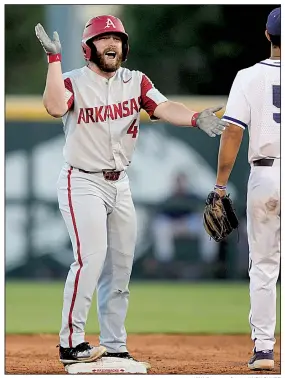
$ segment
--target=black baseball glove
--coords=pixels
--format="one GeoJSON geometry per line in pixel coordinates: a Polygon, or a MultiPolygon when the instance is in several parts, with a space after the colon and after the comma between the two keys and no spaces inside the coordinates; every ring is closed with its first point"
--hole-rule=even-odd
{"type": "Polygon", "coordinates": [[[204,227],[207,233],[217,242],[221,241],[230,234],[233,230],[237,228],[239,223],[233,205],[232,201],[229,197],[229,195],[222,197],[216,192],[212,191],[209,194],[206,200],[206,205],[204,211],[203,217],[203,221],[204,227]]]}

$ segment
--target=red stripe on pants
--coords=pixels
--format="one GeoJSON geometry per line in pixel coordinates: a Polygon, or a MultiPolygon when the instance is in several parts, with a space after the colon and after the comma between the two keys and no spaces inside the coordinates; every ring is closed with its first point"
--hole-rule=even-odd
{"type": "Polygon", "coordinates": [[[83,265],[80,252],[80,242],[77,228],[75,218],[72,202],[71,195],[71,173],[73,168],[71,167],[68,171],[68,200],[72,221],[76,238],[77,251],[78,261],[80,266],[76,274],[72,299],[68,317],[69,331],[70,331],[69,336],[69,346],[71,349],[72,345],[72,336],[73,332],[72,317],[72,313],[73,311],[76,298],[80,273],[83,265]]]}

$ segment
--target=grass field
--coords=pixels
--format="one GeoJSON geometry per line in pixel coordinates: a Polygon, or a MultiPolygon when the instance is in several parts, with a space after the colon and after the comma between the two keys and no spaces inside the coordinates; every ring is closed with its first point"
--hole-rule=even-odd
{"type": "MultiPolygon", "coordinates": [[[[140,283],[134,282],[130,287],[131,292],[129,310],[126,325],[128,333],[220,333],[224,334],[249,333],[248,317],[249,303],[248,283],[140,283]]],[[[58,333],[60,328],[63,290],[64,282],[49,283],[35,282],[15,282],[7,281],[6,286],[6,333],[58,333]]],[[[98,333],[99,329],[96,314],[96,303],[94,297],[85,333],[98,333]]],[[[277,311],[277,333],[280,333],[280,289],[278,286],[277,311]]]]}

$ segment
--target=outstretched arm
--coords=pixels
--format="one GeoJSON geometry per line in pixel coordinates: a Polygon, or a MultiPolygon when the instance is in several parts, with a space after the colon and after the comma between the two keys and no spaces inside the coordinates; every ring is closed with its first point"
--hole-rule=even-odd
{"type": "Polygon", "coordinates": [[[154,112],[154,116],[160,119],[178,126],[195,127],[192,123],[192,118],[197,112],[189,109],[181,103],[171,101],[167,101],[162,103],[158,105],[154,112]]]}
{"type": "Polygon", "coordinates": [[[154,116],[172,124],[179,126],[198,127],[208,134],[209,136],[214,137],[223,133],[228,124],[224,121],[220,120],[214,113],[217,112],[223,108],[223,106],[212,108],[206,109],[200,113],[189,109],[185,106],[183,104],[171,101],[167,101],[162,103],[157,106],[154,112],[154,116]]]}

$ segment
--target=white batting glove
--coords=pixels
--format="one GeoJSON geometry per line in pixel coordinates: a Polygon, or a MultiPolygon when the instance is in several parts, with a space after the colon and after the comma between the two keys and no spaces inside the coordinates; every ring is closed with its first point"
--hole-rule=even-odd
{"type": "Polygon", "coordinates": [[[225,129],[228,125],[228,123],[224,121],[219,118],[214,114],[223,108],[223,106],[219,106],[217,107],[209,108],[202,111],[198,116],[196,122],[197,127],[198,127],[205,132],[211,137],[215,137],[217,135],[221,135],[225,129]]]}
{"type": "Polygon", "coordinates": [[[42,25],[40,23],[35,26],[35,31],[36,35],[42,46],[48,57],[48,62],[51,63],[57,61],[61,61],[61,44],[60,42],[58,33],[55,31],[53,34],[53,40],[50,39],[42,25]]]}

